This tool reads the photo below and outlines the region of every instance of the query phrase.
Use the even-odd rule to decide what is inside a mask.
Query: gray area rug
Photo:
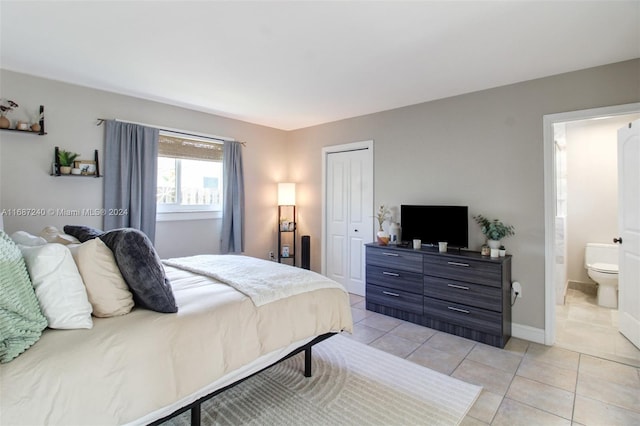
[[[204,403],[202,407],[202,425],[434,425],[455,425],[459,424],[480,394],[481,388],[450,377],[342,336],[337,335],[313,347],[313,378],[304,378],[304,353],[300,354],[270,368]],[[167,425],[189,426],[190,414],[186,413],[169,421]]]

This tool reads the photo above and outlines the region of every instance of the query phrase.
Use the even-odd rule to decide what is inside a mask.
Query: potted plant
[[[10,127],[10,121],[6,118],[6,114],[19,106],[18,104],[13,101],[8,99],[2,98],[0,101],[0,128],[7,129]]]
[[[506,225],[497,219],[490,220],[482,215],[472,216],[481,227],[481,232],[488,238],[488,244],[491,249],[499,250],[501,245],[501,240],[509,236],[515,235],[514,228],[512,225]]]
[[[389,241],[389,234],[383,229],[383,225],[386,220],[390,218],[390,211],[385,205],[381,205],[378,210],[376,214],[376,219],[378,220],[379,228],[377,235],[377,240],[379,244],[383,245],[387,245]]]
[[[75,160],[79,155],[79,154],[68,151],[62,149],[58,151],[58,164],[60,168],[60,174],[71,174],[71,169],[73,165]]]

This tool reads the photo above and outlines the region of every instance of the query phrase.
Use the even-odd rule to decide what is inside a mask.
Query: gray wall
[[[245,154],[247,217],[247,254],[263,258],[276,244],[276,183],[284,180],[297,182],[299,234],[312,236],[312,270],[320,269],[321,207],[321,148],[326,146],[373,139],[375,152],[375,204],[398,206],[403,203],[461,204],[470,206],[470,215],[481,213],[515,225],[516,235],[504,241],[508,252],[513,254],[513,277],[523,283],[523,296],[514,307],[513,322],[537,328],[544,328],[544,282],[543,115],[640,101],[640,60],[634,60],[511,85],[289,132],[282,131],[144,100],[71,85],[1,70],[0,93],[30,109],[44,103],[47,113],[47,136],[41,137],[4,132],[0,133],[0,208],[34,207],[79,209],[102,207],[102,180],[53,178],[48,176],[54,145],[79,152],[86,157],[97,148],[103,154],[103,128],[94,126],[97,117],[117,118],[237,138],[248,142]],[[218,224],[214,221],[159,223],[157,241],[161,257],[218,251]],[[37,233],[45,225],[62,226],[70,222],[101,226],[101,218],[4,217],[4,225],[9,233],[19,229]],[[484,240],[473,220],[470,224],[470,246],[477,250]]]
[[[523,296],[513,308],[513,322],[543,330],[545,309],[544,288],[544,198],[543,115],[548,114],[636,102],[640,101],[640,59],[530,81],[293,131],[288,135],[292,157],[289,174],[306,195],[298,210],[307,218],[301,225],[301,233],[311,235],[313,243],[312,262],[314,269],[320,266],[321,208],[321,148],[326,146],[373,139],[375,156],[375,205],[385,204],[395,206],[405,203],[448,204],[469,205],[470,216],[480,213],[497,218],[515,226],[516,235],[505,240],[507,251],[513,255],[513,278],[523,284]],[[474,221],[470,221],[470,247],[477,250],[483,242],[483,237]]]
[[[14,119],[27,118],[27,111],[36,110],[40,104],[45,106],[47,136],[37,136],[12,132],[0,132],[0,208],[88,209],[101,208],[103,200],[103,179],[49,177],[55,146],[78,152],[84,160],[91,158],[95,149],[104,156],[104,126],[96,127],[97,117],[114,118],[234,138],[248,142],[243,151],[247,210],[246,237],[246,254],[264,258],[270,250],[276,250],[275,236],[277,221],[276,182],[286,180],[286,133],[279,130],[159,103],[21,74],[0,69],[0,94],[17,102],[21,106],[8,117]],[[202,253],[218,253],[220,220],[159,222],[157,227],[156,246],[161,257],[171,257]],[[62,213],[40,217],[4,217],[4,227],[10,233],[20,229],[38,234],[45,225],[52,225],[61,228],[66,224],[83,224],[102,228],[102,217],[72,217]]]

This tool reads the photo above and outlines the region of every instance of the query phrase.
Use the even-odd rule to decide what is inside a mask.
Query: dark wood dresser
[[[437,248],[424,248],[419,250],[394,246],[383,246],[374,243],[366,245],[366,309],[502,348],[511,336],[511,256],[499,258],[490,258],[471,251],[439,253]]]

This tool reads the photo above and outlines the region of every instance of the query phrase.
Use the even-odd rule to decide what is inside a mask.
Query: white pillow
[[[16,231],[11,235],[11,239],[18,245],[33,246],[37,246],[44,245],[48,242],[45,239],[38,236],[33,235],[25,231]]]
[[[72,244],[79,244],[80,242],[78,239],[59,230],[53,226],[47,226],[41,231],[40,236],[45,239],[49,243],[57,243],[65,245]]]
[[[30,247],[22,245],[19,246],[26,264],[37,297],[42,311],[48,321],[49,328],[61,329],[92,328],[93,323],[91,317],[92,308],[88,300],[84,284],[68,248],[63,245],[56,243]]]
[[[114,255],[102,240],[96,238],[80,244],[75,244],[68,246],[72,254],[85,285],[89,301],[93,308],[93,315],[97,317],[112,317],[129,313],[134,305],[133,297],[116,263]]]

